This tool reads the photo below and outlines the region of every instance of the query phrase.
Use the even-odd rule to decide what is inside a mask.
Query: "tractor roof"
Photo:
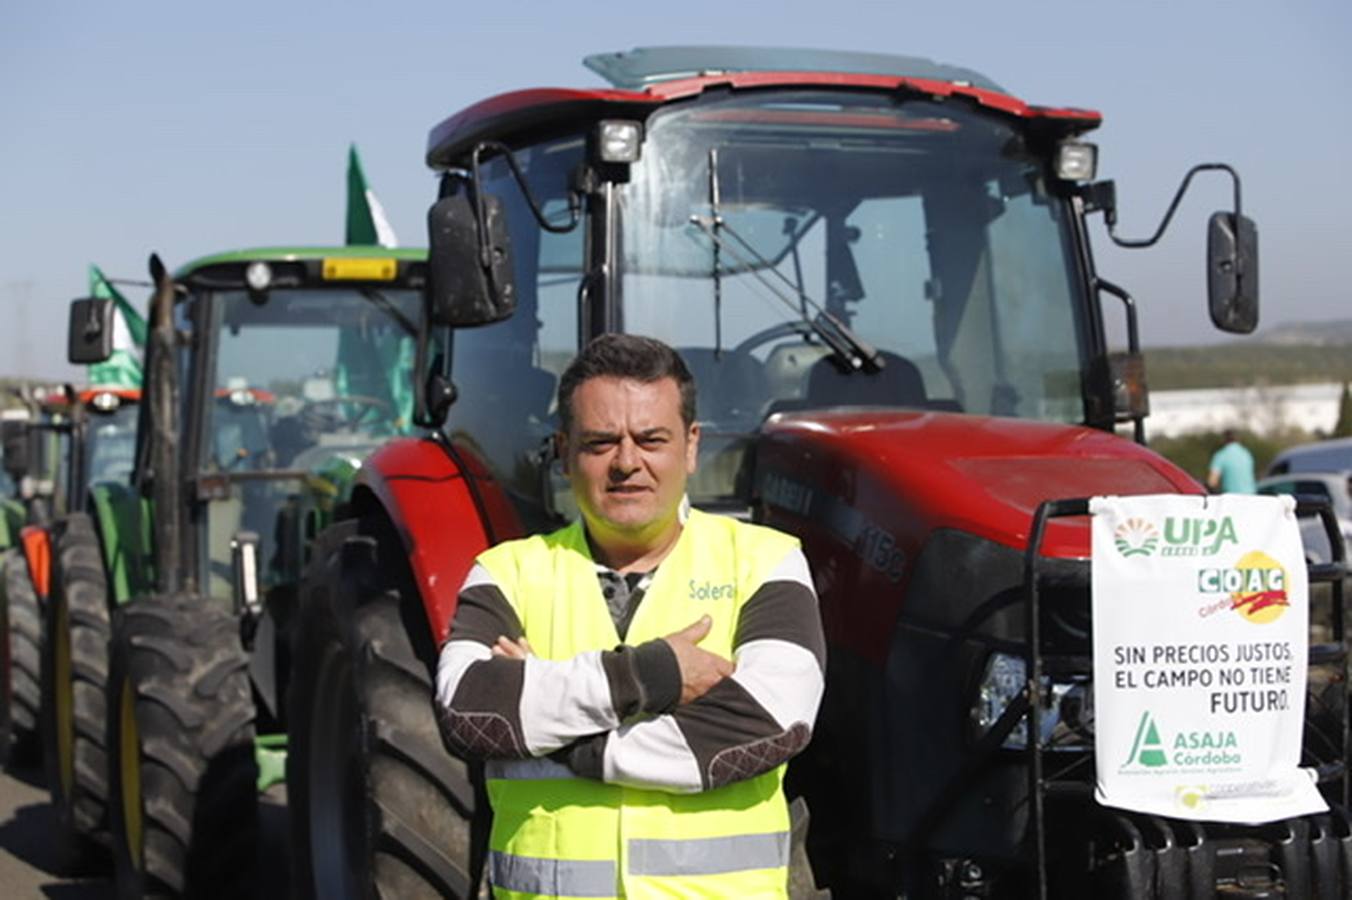
[[[427,250],[422,248],[389,248],[377,246],[290,246],[250,248],[213,254],[195,259],[179,268],[174,277],[181,280],[188,278],[198,270],[212,266],[247,263],[256,261],[273,262],[301,262],[337,258],[366,259],[392,259],[408,262],[424,262],[427,258]]]
[[[121,386],[113,386],[91,385],[79,389],[78,394],[80,403],[84,405],[90,405],[98,395],[110,395],[118,398],[119,403],[124,402],[135,403],[141,401],[142,393],[141,388],[132,388]]]
[[[440,169],[458,165],[463,155],[482,139],[499,139],[564,121],[608,117],[644,117],[664,103],[694,97],[714,87],[736,90],[802,87],[843,88],[880,91],[907,91],[930,97],[960,97],[1007,116],[1040,121],[1070,135],[1090,130],[1102,122],[1096,111],[1030,105],[1014,97],[980,73],[913,57],[775,48],[693,47],[647,48],[587,57],[584,64],[611,82],[612,88],[581,89],[547,88],[516,91],[485,99],[441,121],[429,134],[426,158],[428,166]]]
[[[809,72],[853,74],[885,74],[969,84],[984,90],[1004,92],[1000,86],[982,74],[972,70],[935,62],[921,57],[818,49],[721,46],[638,47],[630,51],[596,54],[586,57],[582,63],[618,89],[639,90],[655,83],[737,72]]]

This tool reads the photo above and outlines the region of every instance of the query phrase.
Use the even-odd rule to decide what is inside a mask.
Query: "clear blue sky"
[[[421,244],[434,181],[421,160],[427,131],[438,119],[489,94],[521,87],[599,83],[579,62],[585,53],[659,44],[719,43],[827,47],[920,55],[981,70],[1026,101],[1101,109],[1100,173],[1117,180],[1122,231],[1137,235],[1152,229],[1185,169],[1195,161],[1226,160],[1245,178],[1245,209],[1260,223],[1264,325],[1352,317],[1342,264],[1352,255],[1352,178],[1349,174],[1352,5],[1348,0],[1133,0],[1119,3],[988,0],[949,3],[833,2],[529,3],[387,2],[366,7],[339,3],[57,3],[7,3],[0,22],[0,372],[63,375],[66,301],[86,292],[86,265],[93,261],[113,276],[143,277],[147,253],[157,249],[172,267],[207,252],[259,244],[341,242],[347,143],[358,142],[367,173],[404,244]],[[1147,346],[1217,340],[1205,314],[1203,253],[1206,215],[1228,202],[1228,186],[1216,178],[1190,195],[1163,246],[1133,253],[1112,248],[1097,225],[1099,271],[1137,294]]]

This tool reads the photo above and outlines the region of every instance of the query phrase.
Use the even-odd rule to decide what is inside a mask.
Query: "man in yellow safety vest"
[[[693,378],[677,353],[657,340],[607,334],[592,341],[564,373],[559,385],[560,449],[582,519],[558,531],[502,544],[481,554],[463,586],[437,672],[436,705],[447,744],[459,755],[486,760],[487,788],[494,815],[487,872],[498,897],[781,897],[786,895],[790,820],[781,786],[786,762],[807,744],[823,690],[824,642],[812,579],[797,539],[770,529],[689,509],[684,486],[695,469],[699,439]]]

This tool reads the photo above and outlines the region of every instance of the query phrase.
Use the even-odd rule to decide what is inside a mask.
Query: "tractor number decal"
[[[821,492],[778,472],[766,471],[760,485],[760,494],[764,502],[803,518],[810,518],[822,524],[828,532],[846,546],[867,566],[895,583],[902,578],[906,558],[893,533],[868,519],[863,513],[839,497]]]

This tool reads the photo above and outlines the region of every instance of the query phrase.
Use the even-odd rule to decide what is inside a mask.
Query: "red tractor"
[[[977,73],[917,59],[799,51],[660,48],[589,57],[612,88],[526,90],[490,98],[453,115],[431,130],[426,160],[442,177],[429,217],[430,263],[419,351],[418,420],[431,428],[426,438],[396,440],[367,459],[344,520],[324,535],[306,578],[292,658],[288,773],[297,885],[306,897],[477,895],[488,818],[476,770],[445,752],[431,713],[432,672],[471,559],[494,542],[558,526],[573,511],[554,456],[556,379],[585,340],[610,330],[653,335],[678,348],[697,377],[703,440],[690,502],[798,534],[813,565],[829,645],[826,699],[811,748],[790,768],[790,785],[811,811],[810,855],[817,882],[840,896],[961,897],[1200,896],[1237,884],[1295,885],[1312,866],[1314,836],[1347,837],[1345,814],[1247,831],[1136,817],[1095,804],[1089,634],[1089,528],[1082,507],[1048,502],[1103,494],[1202,493],[1194,478],[1142,446],[1145,388],[1131,296],[1097,274],[1088,236],[1091,213],[1116,225],[1112,182],[1095,182],[1094,111],[1028,105]],[[1243,334],[1257,325],[1256,228],[1241,214],[1238,177],[1224,164],[1193,169],[1224,171],[1234,183],[1235,208],[1210,218],[1207,269],[1211,315],[1218,328]],[[1344,800],[1345,741],[1306,744],[1333,800]],[[1126,312],[1128,352],[1110,353],[1104,320]],[[1319,658],[1343,666],[1340,645]],[[1342,735],[1337,704],[1326,729]],[[1136,443],[1113,433],[1132,422]]]

